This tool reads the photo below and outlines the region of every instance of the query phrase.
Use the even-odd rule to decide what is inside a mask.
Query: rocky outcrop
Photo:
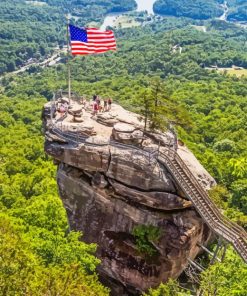
[[[188,263],[188,258],[194,259],[200,251],[198,243],[206,245],[211,237],[211,232],[194,209],[192,204],[184,195],[179,185],[173,178],[166,167],[158,161],[156,156],[157,150],[173,147],[174,138],[172,133],[163,134],[157,133],[147,136],[142,133],[142,123],[138,122],[138,117],[128,112],[128,119],[124,122],[124,112],[121,107],[113,105],[113,114],[107,113],[111,123],[107,124],[107,116],[103,114],[104,124],[99,123],[102,119],[88,119],[88,114],[84,112],[85,121],[78,126],[77,130],[82,129],[84,124],[94,126],[94,136],[79,138],[68,133],[64,133],[57,123],[56,119],[49,123],[50,114],[46,107],[44,114],[44,123],[47,129],[46,134],[45,151],[59,163],[57,179],[60,196],[66,209],[71,229],[82,231],[84,241],[98,244],[97,254],[101,261],[99,272],[102,278],[113,287],[113,295],[123,295],[125,290],[129,293],[137,293],[156,286],[170,278],[177,278],[181,273]],[[186,161],[197,178],[206,189],[216,183],[184,145],[178,147],[181,156],[187,156]],[[151,239],[146,236],[146,242],[152,250],[152,254],[146,252],[141,248],[134,230],[140,226],[149,229],[149,225],[156,228],[159,234],[155,239]],[[76,124],[67,119],[62,120],[64,125]],[[116,122],[111,127],[113,117]],[[120,114],[116,115],[118,109]]]

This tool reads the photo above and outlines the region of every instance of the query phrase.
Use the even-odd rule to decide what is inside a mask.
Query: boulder
[[[97,122],[98,122],[104,125],[112,127],[117,123],[119,122],[116,118],[116,116],[114,116],[110,113],[104,112],[106,113],[101,113],[97,115]]]
[[[179,145],[178,148],[177,152],[182,159],[196,178],[197,179],[204,189],[208,190],[216,185],[216,183],[214,179],[206,170],[196,158],[194,154],[184,145]]]
[[[176,195],[171,193],[154,191],[152,192],[141,192],[126,186],[120,183],[110,179],[109,181],[113,188],[115,193],[123,197],[127,200],[133,203],[140,204],[153,209],[157,209],[166,211],[173,210],[183,209],[187,208],[192,207],[192,203],[189,201]]]
[[[124,123],[118,123],[114,125],[112,132],[112,138],[116,141],[120,142],[120,143],[136,145],[141,144],[141,143],[143,139],[143,132],[137,129],[132,125]]]
[[[106,176],[112,179],[114,179],[130,187],[148,191],[153,190],[171,192],[176,192],[176,190],[168,172],[163,166],[158,163],[158,161],[143,151],[132,149],[124,148],[126,147],[111,146],[110,152],[111,154],[111,158],[108,170]]]

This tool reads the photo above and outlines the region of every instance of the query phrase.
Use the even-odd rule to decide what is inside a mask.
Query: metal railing
[[[232,222],[224,216],[220,212],[217,207],[211,200],[207,193],[200,184],[177,153],[174,154],[174,158],[171,158],[167,155],[161,152],[158,158],[162,163],[164,163],[189,199],[191,200],[197,210],[200,214],[202,218],[214,232],[227,241],[232,244],[235,249],[244,260],[247,263],[247,234],[243,228]]]

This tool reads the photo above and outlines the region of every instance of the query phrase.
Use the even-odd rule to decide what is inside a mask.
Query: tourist
[[[112,100],[110,97],[108,100],[108,110],[110,111],[111,110]]]
[[[93,116],[95,116],[98,112],[99,107],[97,103],[98,102],[94,102],[93,107]]]
[[[99,106],[99,112],[102,112],[103,111],[103,107],[101,99],[98,106]]]
[[[60,118],[62,118],[63,117],[66,111],[66,109],[64,105],[65,104],[61,104],[59,109],[60,115],[61,113]]]
[[[107,99],[104,99],[104,102],[103,111],[106,112],[108,107],[108,103]]]
[[[95,101],[98,107],[99,112],[100,110],[101,101],[99,96],[97,96],[96,101]]]

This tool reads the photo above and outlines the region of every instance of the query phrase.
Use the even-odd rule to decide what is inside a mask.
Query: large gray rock
[[[107,177],[114,179],[128,186],[139,189],[148,191],[153,190],[171,192],[175,192],[176,190],[168,172],[163,166],[158,163],[156,159],[152,158],[147,154],[139,150],[123,148],[119,147],[111,147],[111,159],[109,167],[107,173],[106,172]]]
[[[112,132],[112,138],[116,141],[126,144],[138,145],[142,143],[143,139],[143,133],[141,130],[137,129],[132,125],[124,123],[118,123],[114,125]]]
[[[59,165],[57,179],[60,195],[66,209],[71,229],[84,232],[83,239],[89,243],[98,243],[97,255],[101,260],[99,271],[101,277],[108,282],[113,289],[111,295],[123,295],[126,291],[128,295],[133,292],[146,290],[151,287],[155,287],[171,278],[177,278],[182,272],[188,263],[188,258],[193,260],[200,251],[198,243],[206,245],[213,234],[195,211],[190,201],[185,198],[179,185],[173,178],[164,165],[157,160],[157,152],[166,153],[174,140],[173,134],[156,132],[145,135],[145,140],[141,139],[143,123],[138,120],[139,116],[125,110],[115,104],[110,112],[100,115],[96,122],[84,109],[83,114],[85,121],[77,124],[72,122],[73,116],[69,115],[62,120],[57,119],[51,120],[50,104],[46,104],[43,113],[43,121],[46,132],[45,150]],[[201,184],[207,189],[215,184],[214,180],[185,146],[179,144],[178,153]],[[159,229],[160,235],[156,241],[147,241],[154,251],[154,255],[150,256],[138,249],[137,238],[132,234],[136,226],[143,226],[147,227],[151,225]],[[70,138],[63,137],[54,132],[54,126],[57,122],[57,128],[67,125],[71,129],[66,131]],[[88,135],[87,139],[78,137],[86,131]]]
[[[189,201],[176,195],[171,193],[154,191],[150,192],[141,192],[137,190],[133,189],[115,181],[114,179],[109,181],[113,188],[116,193],[117,194],[125,198],[125,200],[134,203],[138,203],[150,208],[154,209],[165,210],[165,211],[182,209],[192,207],[192,203]]]

